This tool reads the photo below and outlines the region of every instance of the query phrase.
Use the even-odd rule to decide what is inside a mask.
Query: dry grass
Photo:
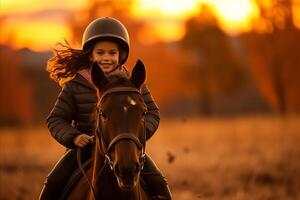
[[[204,119],[162,120],[160,128],[153,138],[147,144],[147,152],[154,160],[168,179],[175,200],[192,200],[196,199],[215,200],[277,200],[291,200],[300,199],[300,117],[248,117],[233,119]],[[1,130],[0,137],[0,199],[6,200],[37,199],[45,177],[51,168],[63,153],[64,149],[51,138],[46,129],[39,128],[22,130]]]

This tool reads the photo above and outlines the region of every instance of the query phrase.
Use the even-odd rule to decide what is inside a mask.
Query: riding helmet
[[[119,46],[120,49],[121,47],[120,54],[120,64],[124,64],[128,57],[129,51],[129,35],[127,30],[123,24],[118,20],[114,18],[110,17],[104,17],[93,20],[88,26],[87,26],[84,32],[82,40],[82,50],[85,50],[92,45],[101,40],[110,40],[116,42]]]

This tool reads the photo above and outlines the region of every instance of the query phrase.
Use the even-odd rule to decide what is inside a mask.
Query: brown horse
[[[112,77],[108,79],[96,62],[92,67],[92,80],[97,87],[99,96],[101,97],[97,107],[98,113],[98,125],[94,150],[94,157],[92,166],[86,171],[86,175],[81,178],[70,193],[66,199],[74,200],[78,199],[113,200],[146,200],[151,199],[146,193],[141,186],[140,179],[140,175],[144,162],[146,137],[145,134],[145,121],[144,117],[147,111],[146,105],[140,92],[140,88],[144,82],[146,74],[144,64],[139,60],[132,71],[132,76],[128,79],[120,77]],[[87,179],[92,180],[88,185]]]

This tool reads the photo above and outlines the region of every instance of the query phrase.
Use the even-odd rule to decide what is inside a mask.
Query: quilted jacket
[[[47,124],[52,136],[61,144],[68,148],[75,148],[73,141],[75,137],[83,133],[93,135],[96,127],[96,106],[98,99],[97,94],[95,89],[84,77],[79,74],[77,74],[73,79],[64,84],[64,85],[52,110],[47,118]],[[142,86],[142,94],[148,109],[145,120],[146,120],[146,136],[148,140],[154,133],[158,127],[160,119],[159,109],[158,108],[146,85]]]

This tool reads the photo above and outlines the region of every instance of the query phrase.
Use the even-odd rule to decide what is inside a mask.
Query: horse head
[[[116,177],[119,187],[124,190],[132,190],[139,181],[140,173],[144,163],[146,135],[145,134],[145,115],[147,111],[147,107],[141,94],[140,89],[144,82],[146,77],[145,67],[141,61],[138,61],[133,70],[130,78],[126,77],[116,76],[106,77],[104,73],[95,61],[92,67],[92,80],[97,88],[100,99],[97,108],[98,112],[98,125],[97,138],[100,144],[100,150],[108,161]]]

